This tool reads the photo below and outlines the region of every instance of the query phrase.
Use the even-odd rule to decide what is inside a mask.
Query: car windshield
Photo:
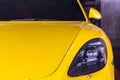
[[[76,20],[83,21],[85,20],[85,18],[76,0],[0,0],[0,19],[1,21],[8,20],[65,20],[63,21],[67,20],[72,21]]]

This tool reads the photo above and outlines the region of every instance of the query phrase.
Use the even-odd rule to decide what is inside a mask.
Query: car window
[[[77,0],[0,0],[0,20],[10,20],[23,19],[30,20],[28,19],[33,20],[31,19],[40,20],[81,20],[81,21],[85,20],[84,16],[80,8],[77,7],[79,7],[76,1]]]

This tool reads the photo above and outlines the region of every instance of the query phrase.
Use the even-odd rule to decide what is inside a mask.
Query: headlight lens
[[[101,39],[97,39],[99,38],[95,39],[94,39],[87,42],[80,50],[73,61],[69,69],[68,75],[71,76],[79,76],[89,74],[93,72],[97,71],[101,69],[105,66],[106,62],[106,56],[107,58],[106,54],[107,56],[106,51],[106,47],[104,41]]]

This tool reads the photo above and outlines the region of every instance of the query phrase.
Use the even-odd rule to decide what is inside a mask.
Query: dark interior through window
[[[23,19],[27,19],[44,20],[83,20],[81,21],[85,20],[84,16],[76,1],[77,0],[0,0],[0,20],[10,20]]]

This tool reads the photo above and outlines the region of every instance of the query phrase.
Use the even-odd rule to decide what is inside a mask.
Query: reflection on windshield
[[[26,20],[24,19],[28,20],[32,19],[33,20],[85,20],[85,19],[82,12],[77,3],[76,0],[0,0],[0,20]]]

